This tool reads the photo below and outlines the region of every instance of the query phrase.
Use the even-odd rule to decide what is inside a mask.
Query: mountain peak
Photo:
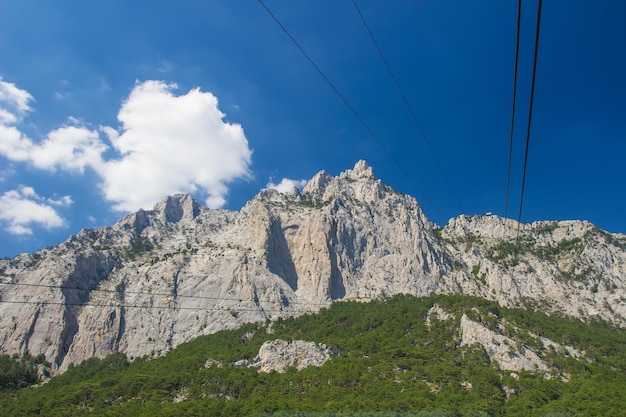
[[[321,170],[310,180],[304,188],[303,192],[315,193],[317,192],[321,194],[325,192],[327,185],[332,181],[333,177],[327,174],[325,170]]]
[[[174,223],[179,221],[182,219],[192,220],[200,213],[201,207],[190,194],[173,194],[175,195],[168,196],[163,200],[155,205],[153,209],[154,211],[158,212],[164,221]]]
[[[336,179],[354,181],[364,178],[367,179],[375,179],[372,168],[369,165],[365,160],[359,160],[355,165],[353,169],[349,169],[341,173],[338,177],[334,177],[322,170],[315,175],[307,184],[302,191],[304,192],[324,194],[328,191],[338,192],[336,188],[340,186],[339,183],[345,185],[345,181],[341,181],[337,184],[334,180]]]
[[[359,160],[355,165],[352,170],[348,170],[341,174],[341,176],[353,179],[355,180],[361,178],[375,178],[371,166],[364,160]]]

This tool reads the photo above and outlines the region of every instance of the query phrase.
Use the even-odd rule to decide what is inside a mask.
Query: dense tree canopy
[[[318,313],[265,324],[253,324],[203,337],[182,345],[160,358],[138,358],[131,363],[123,354],[114,354],[102,359],[90,359],[37,387],[17,389],[33,382],[29,379],[13,378],[0,395],[0,414],[15,416],[41,415],[46,416],[206,416],[258,415],[275,416],[567,416],[621,415],[626,407],[626,333],[603,323],[585,324],[574,320],[551,317],[525,310],[504,309],[493,302],[471,297],[438,295],[424,298],[397,296],[389,300],[366,303],[340,302]],[[535,349],[552,368],[550,372],[513,372],[500,370],[481,345],[459,346],[459,321],[463,312],[490,328],[504,327],[507,335],[528,348]],[[258,373],[255,369],[230,366],[237,360],[254,358],[263,342],[279,338],[287,340],[308,340],[336,347],[340,353],[321,367],[281,373]],[[546,348],[538,337],[545,337],[585,352],[584,357],[577,359]],[[452,315],[448,318],[426,320],[428,312],[435,303]],[[7,368],[4,356],[0,362],[3,379],[19,362],[18,358]]]

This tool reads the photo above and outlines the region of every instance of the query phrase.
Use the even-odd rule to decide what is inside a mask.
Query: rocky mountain
[[[420,296],[435,293],[461,293],[496,300],[503,306],[519,306],[588,320],[601,319],[622,327],[626,324],[626,236],[607,233],[584,221],[521,223],[493,216],[459,216],[440,228],[428,220],[413,197],[398,193],[375,178],[364,160],[335,178],[321,171],[302,189],[283,194],[271,189],[262,191],[239,211],[211,210],[201,206],[188,195],[169,196],[152,209],[128,215],[112,226],[85,230],[54,247],[0,261],[0,352],[42,354],[60,371],[87,358],[121,351],[131,358],[159,355],[197,336],[256,322],[314,312],[336,300],[366,300],[402,293]]]

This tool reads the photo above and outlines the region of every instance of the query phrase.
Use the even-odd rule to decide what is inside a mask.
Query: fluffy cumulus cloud
[[[307,180],[295,180],[284,178],[279,182],[281,183],[276,184],[271,181],[265,187],[269,189],[274,189],[281,193],[286,193],[290,192],[295,188],[301,189],[303,187],[307,184]]]
[[[32,142],[24,135],[19,131],[15,125],[23,118],[25,114],[32,110],[29,103],[34,99],[27,91],[17,88],[15,84],[6,82],[0,76],[0,155],[3,155],[12,160],[19,161],[24,161],[28,159],[28,152]]]
[[[76,171],[82,173],[86,167],[91,167],[98,171],[102,166],[102,154],[108,147],[101,141],[99,131],[89,129],[83,126],[68,125],[51,131],[41,143],[30,147],[29,152],[29,159],[36,168],[51,170],[59,169],[67,171]]]
[[[229,183],[236,179],[250,179],[251,151],[241,125],[228,123],[224,119],[225,115],[218,109],[218,100],[213,94],[194,89],[183,95],[174,94],[177,85],[156,81],[147,81],[136,85],[117,115],[122,127],[118,130],[105,126],[93,129],[73,118],[68,119],[67,124],[49,133],[37,142],[24,135],[17,127],[23,116],[31,110],[30,103],[33,99],[29,93],[0,79],[0,155],[17,162],[25,162],[37,168],[51,171],[60,170],[82,174],[87,167],[93,169],[101,178],[100,186],[105,199],[113,203],[113,208],[119,211],[134,211],[140,208],[149,208],[166,195],[181,192],[189,192],[206,196],[206,204],[214,209],[224,205]],[[115,156],[103,158],[106,150],[112,150]]]
[[[122,124],[121,132],[107,131],[113,148],[121,154],[118,159],[107,161],[101,171],[103,181],[102,188],[106,199],[116,202],[115,208],[123,212],[149,207],[165,195],[177,192],[199,192],[207,195],[206,204],[213,208],[221,207],[225,202],[228,183],[238,178],[250,178],[251,151],[241,125],[227,123],[224,119],[225,115],[219,110],[217,98],[213,94],[196,89],[177,97],[173,92],[175,85],[156,81],[147,81],[136,86],[120,110],[118,118]]]
[[[3,81],[0,77],[0,154],[11,160],[21,162],[28,162],[37,168],[51,170],[59,169],[83,172],[86,167],[90,166],[97,168],[101,163],[101,155],[108,147],[101,142],[98,131],[91,130],[81,125],[78,120],[70,118],[67,125],[52,131],[39,143],[33,141],[19,130],[17,125],[27,113],[32,110],[29,103],[34,99],[28,92],[20,89],[13,84]]]
[[[32,225],[38,225],[48,229],[63,227],[65,223],[64,219],[59,215],[53,206],[64,207],[71,205],[72,201],[69,196],[65,196],[58,199],[46,199],[38,195],[32,187],[21,186],[16,190],[11,190],[6,192],[0,196],[0,221],[4,224],[7,231],[15,235],[33,234]]]
[[[0,75],[0,102],[1,102],[11,107],[20,114],[31,111],[30,103],[33,99],[32,95],[26,91],[18,88],[15,84],[4,81]]]

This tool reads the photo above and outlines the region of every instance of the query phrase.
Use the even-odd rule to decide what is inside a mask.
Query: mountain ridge
[[[376,178],[366,161],[358,161],[354,168],[334,177],[320,170],[303,189],[282,194],[272,189],[263,190],[239,211],[206,209],[187,194],[170,195],[150,209],[123,216],[115,225],[83,230],[55,247],[0,262],[0,352],[42,354],[61,371],[87,358],[121,351],[131,358],[158,355],[194,337],[245,324],[314,312],[336,300],[368,300],[403,293],[419,296],[435,293],[460,293],[496,300],[503,306],[522,307],[589,320],[595,317],[624,328],[626,321],[626,304],[623,296],[626,276],[626,236],[603,231],[585,221],[541,222],[519,225],[520,251],[516,246],[518,222],[493,216],[458,216],[440,228],[427,219],[414,197],[394,191]]]

